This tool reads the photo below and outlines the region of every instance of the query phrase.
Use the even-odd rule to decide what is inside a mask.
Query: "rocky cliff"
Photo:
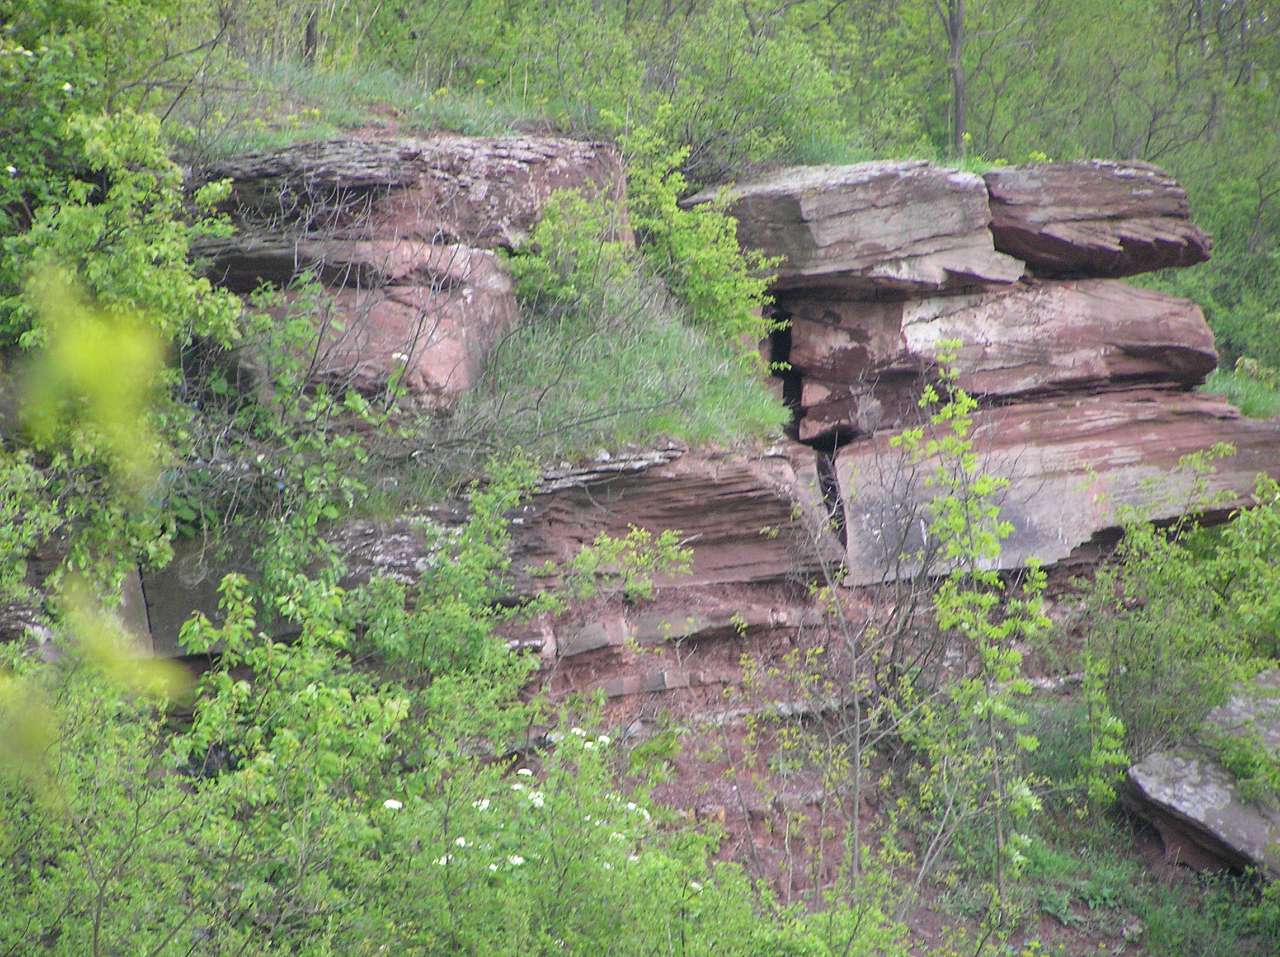
[[[1220,511],[1247,504],[1256,472],[1280,475],[1280,425],[1244,419],[1221,398],[1194,391],[1218,362],[1211,332],[1196,304],[1118,281],[1117,277],[1200,262],[1209,255],[1210,240],[1190,222],[1185,193],[1165,173],[1149,165],[1090,162],[1004,168],[980,175],[911,162],[781,170],[732,188],[728,201],[743,244],[780,258],[774,308],[787,327],[762,346],[796,415],[789,436],[767,449],[610,450],[593,461],[550,472],[514,524],[518,592],[539,587],[523,570],[567,557],[602,531],[679,529],[694,555],[691,575],[663,581],[652,603],[603,597],[512,633],[512,645],[541,655],[542,682],[554,698],[585,690],[603,693],[607,719],[634,741],[675,725],[711,729],[679,757],[664,793],[692,814],[726,824],[729,853],[759,864],[832,840],[830,794],[813,774],[731,775],[778,745],[760,745],[752,717],[843,713],[852,702],[837,677],[865,622],[898,628],[907,647],[925,647],[910,606],[920,568],[898,558],[920,540],[925,462],[905,466],[890,439],[919,420],[917,397],[952,339],[959,384],[979,401],[973,434],[986,470],[1010,480],[1002,510],[1015,528],[999,560],[1002,568],[1069,562],[1113,533],[1125,508],[1165,521],[1194,508],[1180,458],[1222,442],[1236,447],[1209,481]],[[473,383],[489,349],[521,316],[497,250],[520,242],[555,188],[624,197],[621,163],[612,147],[551,139],[468,140],[452,137],[417,141],[337,141],[241,157],[212,171],[235,182],[230,209],[242,228],[236,237],[201,249],[213,277],[238,292],[312,271],[322,283],[332,321],[312,365],[314,376],[376,393],[398,371],[417,409],[444,410]],[[331,531],[356,579],[380,573],[411,579],[431,571],[420,527],[449,519],[435,513],[384,522],[351,521]],[[216,572],[191,559],[144,580],[155,650],[177,655],[176,623],[209,599]],[[801,686],[785,677],[798,661],[819,662],[827,680]],[[813,873],[786,877],[795,886],[824,877]]]

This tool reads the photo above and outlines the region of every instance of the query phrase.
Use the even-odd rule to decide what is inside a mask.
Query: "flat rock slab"
[[[779,297],[779,308],[791,318],[790,349],[786,360],[802,377],[800,438],[808,440],[836,428],[864,432],[902,424],[902,415],[912,413],[921,385],[920,375],[935,364],[943,343],[959,341],[961,346],[953,362],[962,388],[980,398],[1008,398],[1040,393],[1093,390],[1133,382],[1196,385],[1218,364],[1212,334],[1199,307],[1187,300],[1109,280],[1021,282],[1010,288],[981,293],[891,302],[864,302],[795,296]]]
[[[917,295],[1013,282],[1024,273],[1022,262],[996,251],[988,228],[991,218],[984,181],[974,174],[937,167],[923,161],[866,163],[848,166],[791,167],[730,188],[728,210],[736,219],[740,244],[782,258],[775,289],[836,289],[863,295]],[[717,193],[705,190],[686,201],[687,206],[713,201]]]
[[[1166,268],[1189,266],[1209,259],[1212,239],[1190,221],[1186,191],[1160,167],[1147,163],[1096,161],[1026,165],[993,170],[983,176],[990,194],[991,228],[997,249],[1022,259],[1036,275],[1117,277]]]
[[[1023,568],[1032,558],[1049,565],[1068,559],[1075,549],[1118,527],[1120,508],[1129,506],[1151,520],[1167,520],[1200,508],[1193,497],[1194,474],[1176,467],[1182,457],[1225,441],[1235,445],[1236,455],[1215,462],[1216,471],[1205,479],[1209,495],[1220,495],[1215,510],[1249,505],[1258,472],[1280,477],[1280,422],[1245,419],[1220,396],[1147,388],[1134,388],[1083,396],[1011,404],[974,413],[972,436],[981,472],[1010,480],[1000,500],[1002,518],[1012,523],[1013,533],[1003,544],[997,568]],[[914,462],[889,443],[895,433],[887,431],[842,447],[835,460],[846,519],[849,584],[862,585],[912,576],[923,570],[921,561],[898,557],[930,549],[927,504],[934,493],[927,483],[937,463],[931,460]],[[933,573],[946,572],[940,561],[922,563]]]
[[[383,140],[339,139],[241,155],[209,168],[207,179],[232,179],[229,209],[237,221],[261,231],[337,239],[374,240],[415,239],[432,243],[463,244],[485,248],[515,246],[528,235],[552,191],[572,188],[623,199],[625,188],[620,156],[613,145],[546,137],[477,138],[439,135],[431,138]]]
[[[1245,799],[1232,775],[1220,764],[1210,750],[1193,742],[1185,747],[1154,753],[1128,770],[1128,803],[1140,814],[1150,819],[1160,832],[1168,858],[1200,869],[1255,868],[1271,879],[1280,878],[1280,794],[1272,795],[1269,800],[1253,801]],[[1280,753],[1280,670],[1273,669],[1258,676],[1207,718],[1206,726],[1212,733],[1253,737],[1274,756]]]

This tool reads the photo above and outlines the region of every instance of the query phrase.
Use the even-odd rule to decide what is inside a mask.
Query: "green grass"
[[[177,112],[179,147],[193,159],[214,159],[254,150],[271,149],[298,142],[331,138],[358,127],[383,126],[408,134],[438,130],[481,136],[510,134],[520,128],[548,125],[537,108],[492,95],[482,88],[425,90],[418,83],[385,69],[348,70],[314,69],[294,63],[228,70],[216,84],[196,87]]]
[[[1229,370],[1217,369],[1210,375],[1202,389],[1206,391],[1223,395],[1245,415],[1252,418],[1269,418],[1280,415],[1280,392],[1264,383],[1248,376]]]
[[[685,322],[678,308],[655,281],[639,278],[610,316],[594,315],[575,309],[526,309],[526,322],[493,353],[482,386],[465,398],[456,415],[457,426],[470,432],[500,437],[500,441],[550,459],[567,458],[630,445],[645,445],[667,438],[729,446],[776,437],[790,416],[785,406],[740,361]]]

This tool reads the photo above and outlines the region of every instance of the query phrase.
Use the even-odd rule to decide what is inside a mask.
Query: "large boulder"
[[[352,138],[294,145],[276,150],[246,154],[214,165],[208,171],[208,179],[230,178],[233,187],[229,207],[238,222],[272,233],[306,234],[332,239],[379,240],[415,239],[432,243],[463,244],[485,248],[515,246],[527,236],[553,190],[575,189],[622,199],[625,191],[620,155],[613,145],[544,137],[479,138],[444,135],[421,139],[365,140]]]
[[[944,342],[962,343],[953,361],[961,386],[979,398],[1004,399],[1038,393],[1096,389],[1134,382],[1200,383],[1217,364],[1213,338],[1199,307],[1190,301],[1106,280],[1065,282],[1031,282],[978,294],[886,302],[864,302],[796,296],[779,297],[779,307],[790,316],[790,345],[785,360],[802,376],[800,438],[809,440],[837,428],[859,433],[896,425],[912,411],[921,385],[920,374],[935,363]]]
[[[1280,795],[1247,797],[1232,774],[1223,766],[1211,748],[1194,741],[1184,746],[1154,753],[1129,769],[1127,803],[1157,827],[1169,859],[1200,869],[1255,869],[1273,880],[1280,876]],[[1212,711],[1206,722],[1207,736],[1246,737],[1275,757],[1280,757],[1280,670],[1272,669],[1239,689],[1228,703]]]
[[[1000,499],[1001,517],[1011,523],[1014,531],[1003,543],[997,568],[1021,568],[1034,558],[1049,565],[1068,559],[1074,550],[1119,527],[1125,507],[1151,520],[1166,520],[1199,510],[1222,510],[1249,504],[1258,472],[1280,477],[1280,423],[1245,419],[1221,397],[1156,388],[1137,388],[1080,396],[1069,396],[984,409],[973,414],[972,440],[982,472],[1007,479],[1010,485]],[[892,431],[842,446],[835,459],[845,514],[849,584],[863,585],[920,573],[921,562],[899,558],[931,547],[926,506],[936,490],[927,483],[937,464],[934,460],[917,461],[891,445]],[[1197,475],[1178,466],[1183,456],[1213,447],[1216,443],[1232,443],[1236,454],[1215,463],[1217,470],[1203,479],[1209,504],[1196,494]],[[945,572],[941,562],[925,562],[929,572]]]
[[[849,166],[792,167],[731,187],[728,210],[736,219],[740,244],[783,259],[777,271],[776,289],[835,289],[859,295],[915,295],[1015,282],[1023,273],[1022,263],[995,250],[988,227],[991,218],[985,185],[975,174],[936,167],[924,161],[866,163]],[[686,201],[689,206],[712,201],[717,193],[705,190]]]
[[[1171,267],[1189,266],[1208,259],[1212,245],[1209,236],[1190,222],[1186,191],[1163,170],[1149,163],[1097,161],[1026,165],[993,170],[983,175],[989,192],[995,248],[1020,258],[1038,275],[1116,277]]]

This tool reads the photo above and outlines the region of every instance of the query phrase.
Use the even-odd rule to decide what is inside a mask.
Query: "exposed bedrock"
[[[738,219],[738,237],[742,245],[783,259],[777,270],[776,289],[829,289],[864,297],[879,295],[900,296],[1015,282],[1024,272],[1022,262],[994,250],[986,188],[975,174],[937,167],[923,161],[877,162],[837,167],[794,167],[734,185],[729,191],[729,212]],[[686,201],[691,205],[712,201],[717,193],[705,190]]]
[[[1280,879],[1280,806],[1276,805],[1277,795],[1249,796],[1207,743],[1193,740],[1183,746],[1156,752],[1129,769],[1127,803],[1158,828],[1168,859],[1200,869],[1255,869],[1270,879]],[[1247,739],[1267,751],[1273,760],[1280,756],[1280,670],[1273,669],[1240,687],[1229,702],[1210,713],[1202,736]]]
[[[233,186],[229,207],[239,222],[284,232],[353,240],[414,239],[434,243],[460,243],[483,248],[515,246],[529,234],[550,194],[558,189],[577,189],[624,199],[625,189],[620,155],[613,145],[543,137],[478,138],[442,135],[424,139],[340,139],[248,154],[214,165],[208,172],[208,179],[231,178]]]
[[[1280,476],[1280,422],[1248,420],[1218,396],[1142,387],[1101,393],[1014,403],[975,412],[972,438],[982,472],[1008,479],[1009,487],[1000,499],[1001,517],[1014,525],[1012,535],[1003,542],[998,568],[1022,568],[1033,558],[1049,565],[1067,559],[1075,549],[1118,526],[1125,507],[1151,520],[1167,520],[1192,512],[1249,505],[1258,472]],[[897,555],[929,549],[925,505],[934,491],[925,483],[937,463],[931,460],[912,463],[905,452],[891,447],[891,430],[842,446],[835,459],[845,513],[849,584],[866,585],[920,572],[920,562],[898,560]],[[1181,458],[1222,442],[1233,444],[1236,454],[1214,463],[1217,470],[1204,478],[1205,490],[1214,500],[1209,506],[1195,494],[1195,473],[1177,467]]]
[[[1024,260],[1037,275],[1118,277],[1172,267],[1190,266],[1208,259],[1212,244],[1210,237],[1190,221],[1186,191],[1162,169],[1144,162],[1090,161],[1028,165],[991,170],[983,176],[989,191],[995,248]]]
[[[676,528],[694,552],[690,574],[656,579],[671,594],[706,587],[773,585],[812,575],[841,561],[840,546],[827,531],[829,513],[822,498],[814,451],[795,443],[784,443],[759,452],[690,451],[679,446],[617,455],[587,465],[548,472],[528,503],[512,516],[512,594],[523,596],[556,583],[556,576],[540,572],[547,562],[563,563],[603,532],[622,537],[634,526],[656,533]],[[442,555],[432,548],[433,531],[462,522],[466,511],[459,506],[387,521],[352,519],[331,528],[328,537],[347,562],[347,585],[385,574],[410,583],[430,574]],[[144,582],[157,651],[176,655],[178,626],[196,609],[216,618],[216,584],[225,572],[248,567],[251,543],[239,543],[228,559],[217,560],[186,548],[167,569],[145,573]],[[643,613],[616,626],[603,618],[581,634],[564,634],[565,652],[620,639],[624,626],[648,634],[725,626],[719,611],[685,612],[668,605],[660,622]]]
[[[621,160],[612,146],[546,138],[479,139],[447,136],[418,140],[336,140],[241,156],[212,168],[210,178],[231,178],[234,187],[227,205],[239,228],[236,236],[203,243],[194,252],[206,262],[211,279],[239,293],[249,293],[265,281],[284,288],[303,273],[312,273],[326,290],[319,311],[321,341],[307,348],[313,378],[371,394],[383,392],[393,380],[418,409],[447,409],[473,384],[489,351],[520,319],[511,281],[493,248],[514,246],[528,235],[552,191],[569,188],[623,200],[625,191]]]
[[[961,342],[953,363],[961,386],[977,398],[1004,399],[1028,394],[1101,389],[1136,381],[1197,385],[1217,364],[1213,338],[1199,307],[1189,301],[1105,279],[1062,282],[1033,281],[983,293],[886,302],[865,302],[789,294],[778,296],[778,309],[791,320],[789,363],[802,378],[799,437],[808,440],[843,426],[861,433],[896,425],[914,410],[923,372],[934,365],[943,343]]]

